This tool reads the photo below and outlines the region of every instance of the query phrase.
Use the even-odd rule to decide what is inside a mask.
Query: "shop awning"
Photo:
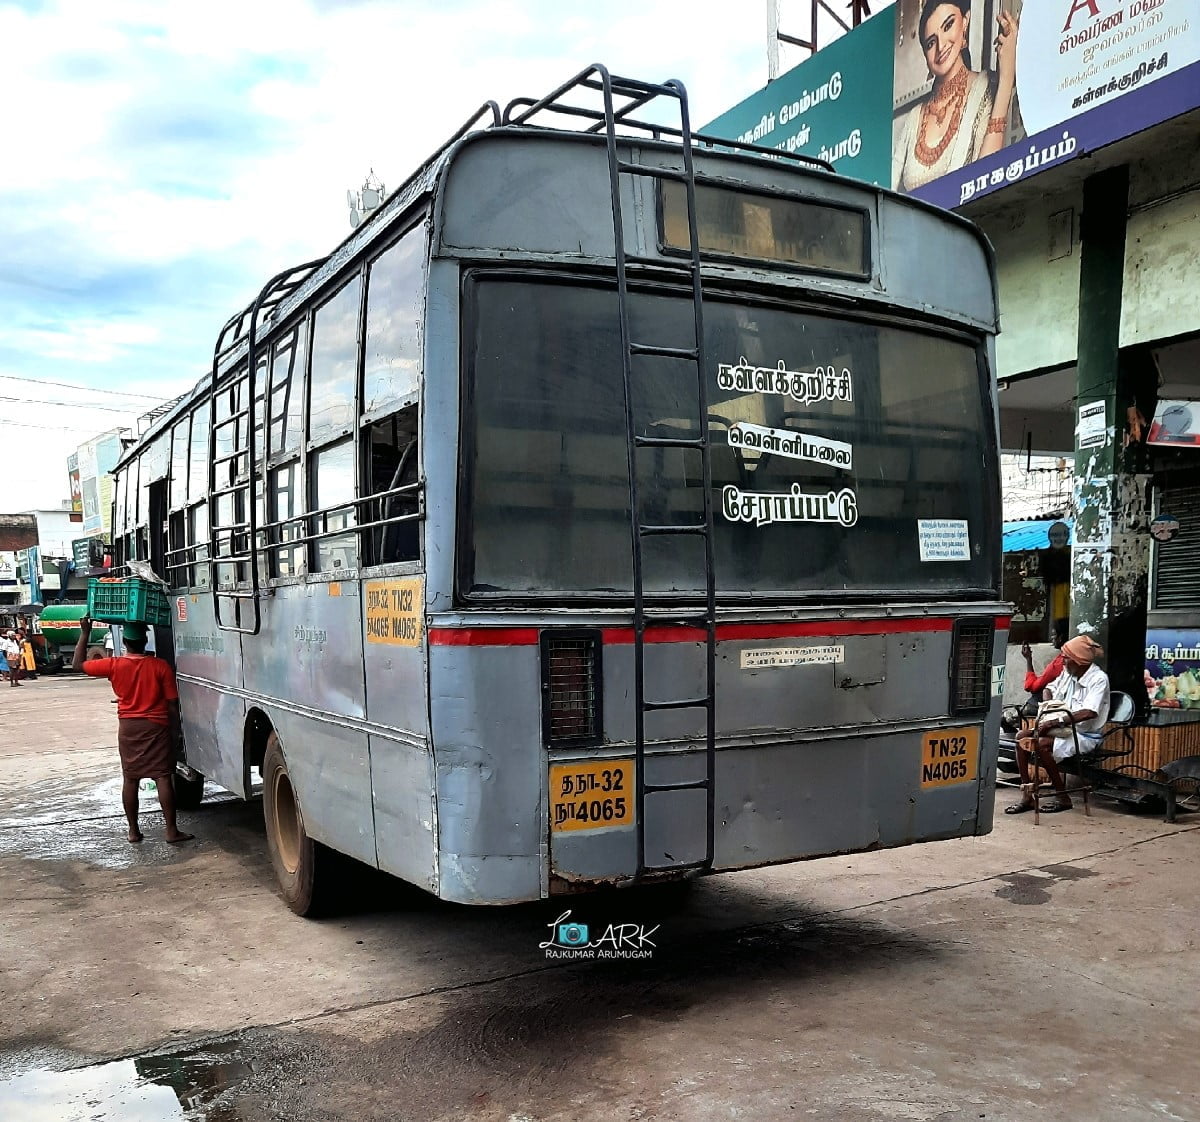
[[[1073,528],[1071,520],[1049,520],[1016,521],[1003,523],[1003,552],[1008,553],[1050,549],[1051,545],[1048,534],[1051,527],[1061,523],[1066,525],[1069,531]]]

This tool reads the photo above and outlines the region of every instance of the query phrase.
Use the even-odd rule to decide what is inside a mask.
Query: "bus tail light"
[[[991,620],[981,621],[958,621],[954,627],[950,671],[951,714],[955,715],[986,710],[990,705],[991,667],[991,656],[993,641],[993,625]]]
[[[541,645],[544,738],[547,744],[593,744],[601,741],[601,639],[599,631],[570,631],[542,632]]]

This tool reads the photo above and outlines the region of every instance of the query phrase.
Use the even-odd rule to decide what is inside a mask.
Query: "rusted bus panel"
[[[439,896],[463,903],[498,903],[536,899],[544,895],[544,860],[546,841],[544,790],[546,778],[541,738],[541,697],[537,645],[471,647],[430,645],[430,689],[438,830]]]
[[[246,709],[242,698],[217,685],[180,675],[178,681],[181,706],[182,728],[186,746],[186,760],[187,764],[224,788],[244,798],[249,797],[243,763],[242,743]]]
[[[716,754],[716,872],[989,832],[992,819],[979,819],[980,788],[989,783],[986,764],[988,738],[980,731],[976,780],[932,789],[922,789],[922,730],[911,729],[859,734],[842,730],[795,741],[723,743]],[[636,837],[633,829],[551,833],[551,873],[558,878],[593,881],[631,877],[636,867]],[[646,847],[655,862],[683,863],[703,857],[704,792],[689,790],[649,795],[646,806]],[[703,756],[692,745],[662,746],[647,755],[646,768],[654,783],[681,782],[703,774]]]
[[[263,707],[280,739],[290,778],[304,815],[304,827],[311,839],[374,867],[377,863],[374,815],[370,812],[372,778],[368,734],[348,722],[325,718],[313,712],[264,703]]]
[[[434,893],[438,893],[437,813],[433,756],[429,745],[378,734],[369,736],[372,792],[378,868]]]

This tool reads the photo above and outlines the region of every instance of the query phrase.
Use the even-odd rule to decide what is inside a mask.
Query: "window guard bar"
[[[249,521],[213,528],[208,539],[165,552],[166,566],[170,571],[194,564],[231,564],[252,562],[255,552],[305,546],[309,543],[331,537],[421,520],[425,515],[423,484],[419,481],[334,506],[291,516],[253,527],[259,535],[266,535],[267,539],[252,551],[234,554],[220,554],[216,552],[227,536],[231,545],[235,535],[248,536],[251,528]],[[418,509],[412,512],[334,528],[327,527],[329,518],[368,504],[407,496],[417,499]],[[278,536],[278,531],[289,526],[300,526],[320,518],[323,530],[284,538]],[[195,557],[197,550],[207,550],[207,557]]]

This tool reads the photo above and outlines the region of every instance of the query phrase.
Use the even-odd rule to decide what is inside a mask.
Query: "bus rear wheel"
[[[300,916],[316,916],[327,910],[332,880],[330,865],[333,854],[307,835],[300,805],[291,781],[278,737],[273,731],[267,741],[263,765],[263,803],[268,849],[281,894],[291,910]]]

